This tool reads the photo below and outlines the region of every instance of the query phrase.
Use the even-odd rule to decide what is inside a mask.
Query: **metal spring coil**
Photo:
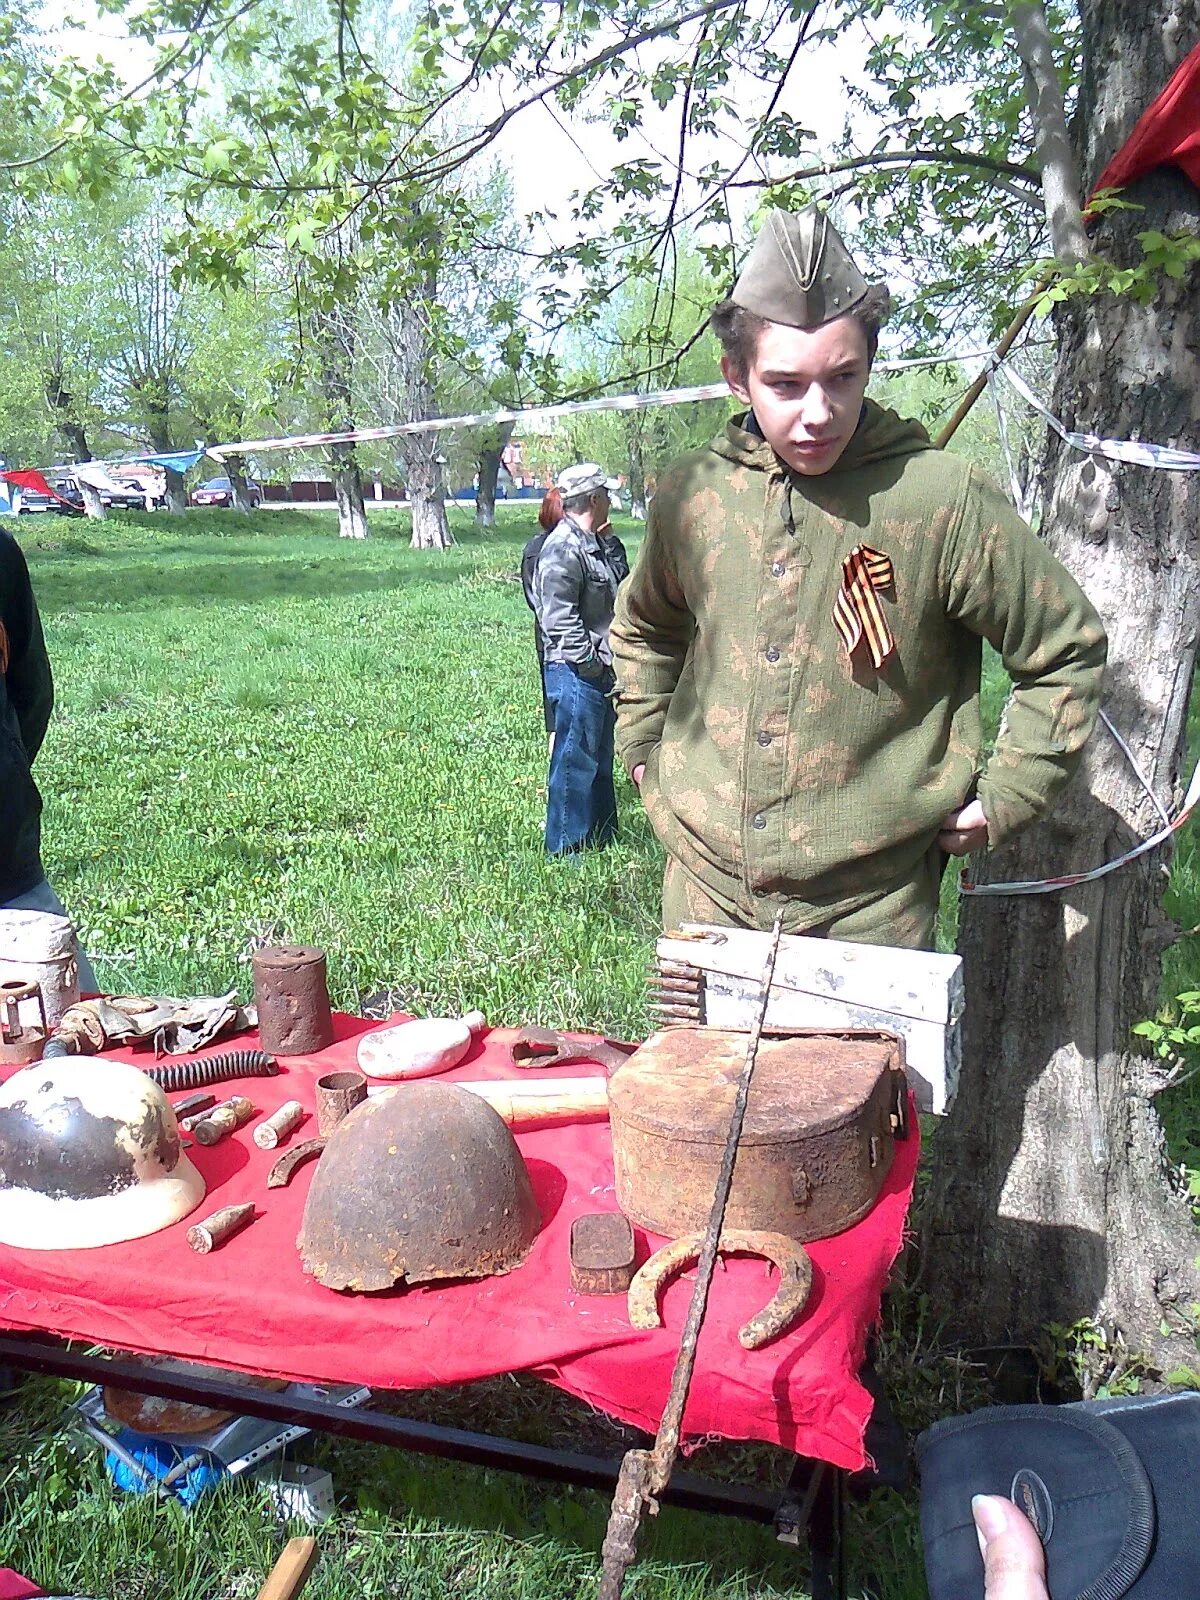
[[[272,1077],[278,1075],[280,1069],[275,1059],[259,1049],[245,1049],[222,1053],[204,1060],[191,1061],[146,1069],[146,1075],[167,1093],[206,1087],[218,1082],[245,1077]]]

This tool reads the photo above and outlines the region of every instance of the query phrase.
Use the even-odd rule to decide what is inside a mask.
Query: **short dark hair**
[[[565,512],[579,513],[586,512],[600,489],[594,489],[563,498],[562,503]]]
[[[762,332],[770,320],[747,310],[730,299],[724,299],[711,313],[709,323],[739,377],[744,380]],[[867,341],[868,365],[873,364],[878,350],[880,329],[891,312],[891,295],[885,283],[869,285],[865,296],[846,314],[856,319],[863,325]]]

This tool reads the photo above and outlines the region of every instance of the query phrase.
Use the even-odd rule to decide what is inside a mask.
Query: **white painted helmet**
[[[189,1214],[204,1199],[205,1182],[181,1149],[176,1117],[161,1089],[136,1067],[91,1056],[41,1061],[21,1069],[0,1087],[0,1244],[38,1250],[86,1248],[138,1238],[157,1232]]]

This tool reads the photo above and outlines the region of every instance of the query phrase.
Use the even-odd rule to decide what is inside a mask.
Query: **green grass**
[[[113,519],[103,526],[24,520],[18,528],[31,563],[57,679],[58,709],[39,766],[48,875],[80,922],[104,985],[133,993],[249,991],[245,950],[258,935],[317,943],[328,951],[332,998],[346,1009],[381,987],[421,1012],[480,1006],[494,1023],[543,1021],[637,1037],[645,1030],[644,969],[657,930],[661,855],[630,789],[621,779],[622,838],[611,851],[551,863],[542,850],[546,753],[528,613],[516,578],[521,546],[533,528],[534,506],[504,508],[497,532],[475,533],[466,511],[451,512],[459,544],[448,553],[411,552],[405,516],[384,511],[365,545],[338,542],[328,512]],[[594,1593],[606,1498],[327,1439],[308,1446],[335,1473],[340,1512],[324,1534],[313,1600],[426,1595],[561,1597]],[[0,1560],[78,1593],[132,1600],[205,1600],[254,1594],[283,1537],[265,1501],[244,1483],[205,1501],[192,1516],[109,1491],[91,1446],[74,1446],[54,1430],[66,1386],[38,1380],[0,1418]],[[630,1592],[637,1600],[806,1596],[803,1561],[755,1527],[667,1512],[651,1528]],[[412,1398],[430,1417],[617,1455],[628,1436],[574,1402],[525,1378]],[[947,1359],[921,1327],[919,1304],[894,1303],[882,1361],[903,1421],[913,1427],[980,1401],[979,1376]],[[917,1600],[924,1593],[913,1497],[879,1496],[852,1519],[856,1570],[878,1572],[887,1600]],[[1200,921],[1200,860],[1186,831],[1175,862],[1170,909],[1188,928]],[[778,1478],[780,1452],[727,1447],[702,1453],[700,1471]],[[1178,1149],[1200,1130],[1200,1084],[1163,1097]],[[1166,994],[1192,981],[1194,938],[1169,955]],[[985,689],[993,725],[1004,691],[993,665]],[[948,884],[941,937],[953,940],[954,895]]]

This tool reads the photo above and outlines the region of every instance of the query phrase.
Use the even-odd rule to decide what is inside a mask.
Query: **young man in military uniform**
[[[712,313],[729,388],[747,406],[707,448],[683,456],[661,479],[632,576],[622,588],[610,637],[619,687],[617,748],[668,856],[662,907],[666,927],[688,920],[768,929],[782,907],[786,932],[931,948],[944,859],[1003,842],[1044,814],[1074,770],[1097,714],[1107,640],[1094,608],[992,483],[965,459],[935,450],[922,427],[864,398],[888,292],[866,283],[829,220],[815,206],[799,214],[770,213],[731,298]],[[994,754],[981,765],[980,673],[983,638],[999,651],[1015,685]]]

